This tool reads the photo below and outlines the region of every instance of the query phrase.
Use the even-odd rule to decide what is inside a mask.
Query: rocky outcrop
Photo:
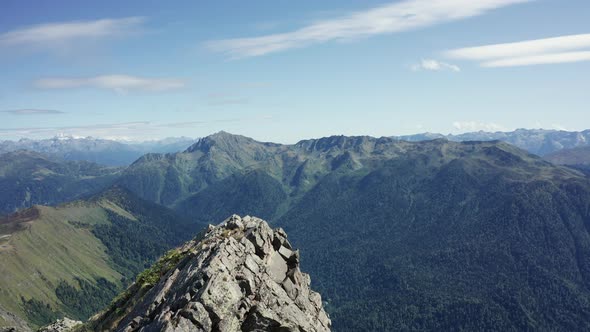
[[[310,277],[299,269],[299,252],[293,249],[282,229],[272,230],[266,222],[258,218],[233,216],[217,226],[211,226],[199,236],[175,251],[168,253],[150,270],[141,275],[136,283],[108,310],[92,319],[88,326],[90,330],[142,331],[329,331],[332,323],[322,307],[321,296],[310,289]]]
[[[44,327],[39,330],[38,332],[66,332],[71,331],[75,327],[83,324],[82,322],[69,319],[70,318],[63,318],[50,325]]]

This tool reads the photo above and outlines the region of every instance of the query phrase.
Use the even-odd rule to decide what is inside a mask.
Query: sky
[[[308,138],[335,135],[393,136],[425,132],[456,133],[475,131],[509,131],[519,128],[582,130],[590,128],[590,0],[348,0],[300,1],[276,0],[156,1],[144,0],[114,1],[51,1],[3,0],[0,4],[0,139],[46,138],[58,135],[87,136],[127,140],[149,140],[175,136],[201,137],[222,130],[262,140],[289,143]]]

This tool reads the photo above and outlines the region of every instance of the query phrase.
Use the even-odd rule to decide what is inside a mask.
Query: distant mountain
[[[182,153],[145,155],[125,170],[118,183],[145,198],[171,207],[195,221],[204,222],[232,213],[261,216],[288,231],[294,244],[305,249],[302,253],[303,267],[314,276],[314,286],[323,294],[336,331],[447,330],[590,330],[590,197],[590,180],[580,172],[555,165],[506,143],[497,141],[456,142],[440,139],[423,142],[410,142],[387,138],[337,136],[304,141],[291,145],[258,142],[249,138],[222,132],[202,139]]]
[[[35,206],[4,218],[0,220],[0,308],[26,321],[33,327],[46,324],[59,317],[66,316],[78,319],[87,319],[90,315],[106,306],[119,291],[126,287],[135,275],[147,267],[168,249],[189,239],[191,234],[198,232],[202,226],[192,226],[185,220],[166,208],[142,200],[123,189],[115,187],[85,200],[72,202],[58,207]],[[6,320],[0,320],[0,327],[15,324]]]
[[[9,213],[35,205],[51,205],[73,200],[82,196],[95,193],[109,186],[119,174],[122,169],[102,166],[93,163],[81,161],[64,161],[56,160],[35,152],[27,151],[17,151],[0,154],[0,215]]]
[[[586,130],[581,132],[576,132],[552,130],[534,129],[520,129],[510,132],[485,132],[481,131],[456,135],[446,135],[431,133],[426,133],[413,135],[397,136],[398,139],[410,141],[421,141],[441,138],[445,138],[452,141],[483,141],[500,140],[514,145],[520,148],[541,156],[564,149],[590,145],[590,130]]]
[[[65,136],[62,136],[49,139],[38,140],[24,139],[17,141],[0,141],[0,153],[9,152],[20,150],[26,150],[33,151],[66,160],[77,161],[87,161],[110,166],[125,166],[130,164],[144,154],[153,152],[158,153],[178,152],[184,150],[189,146],[194,143],[194,139],[183,137],[141,142],[126,142],[92,138],[76,138]]]

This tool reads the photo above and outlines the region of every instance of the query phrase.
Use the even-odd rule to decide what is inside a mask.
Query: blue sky
[[[223,130],[269,141],[286,142],[335,134],[385,136],[426,132],[457,133],[476,130],[505,131],[521,128],[537,128],[579,130],[590,128],[590,92],[590,2],[583,0],[427,0],[382,1],[370,0],[289,1],[104,1],[96,2],[3,0],[0,11],[0,139],[41,138],[62,134],[143,140],[174,136],[199,137]]]

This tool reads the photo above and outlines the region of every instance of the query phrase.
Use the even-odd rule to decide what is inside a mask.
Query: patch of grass
[[[137,284],[143,287],[151,287],[155,285],[160,279],[164,275],[171,269],[178,264],[178,263],[184,256],[178,249],[174,249],[169,251],[163,256],[153,265],[138,275],[136,281]]]

